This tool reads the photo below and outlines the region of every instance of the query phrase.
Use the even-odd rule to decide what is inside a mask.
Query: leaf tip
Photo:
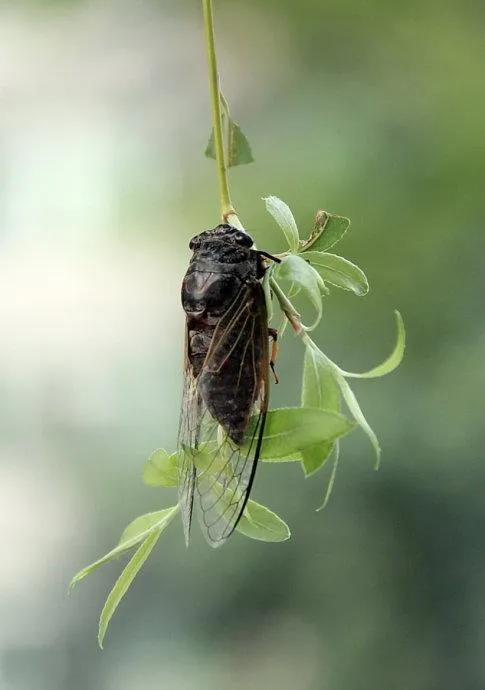
[[[374,466],[374,470],[377,471],[380,469],[381,461],[381,449],[379,445],[378,444],[375,450],[376,450],[376,458]]]
[[[405,328],[404,321],[402,315],[398,309],[394,309],[394,315],[395,315],[399,333],[402,334],[403,340],[404,342],[405,340]],[[404,347],[404,343],[403,341],[403,345]]]
[[[103,618],[105,608],[104,606],[100,617],[98,629],[98,633],[97,640],[100,651],[104,649],[104,640],[107,628],[107,626]]]
[[[69,595],[71,591],[86,575],[85,568],[74,575],[69,583],[68,588],[68,593]]]

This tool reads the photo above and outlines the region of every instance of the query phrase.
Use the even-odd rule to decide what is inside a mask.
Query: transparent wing
[[[217,325],[202,369],[196,380],[192,375],[190,363],[186,364],[182,412],[179,433],[179,498],[186,541],[188,541],[194,502],[202,530],[209,544],[215,547],[222,545],[233,532],[245,508],[253,482],[260,451],[268,400],[268,328],[264,298],[260,283],[244,287]]]
[[[186,364],[184,374],[184,383],[178,440],[178,484],[179,504],[186,544],[188,545],[192,518],[196,473],[194,459],[199,444],[201,417],[201,400],[197,390],[196,382]]]
[[[254,418],[250,432],[243,448],[239,448],[227,437],[217,445],[206,468],[197,474],[196,483],[196,500],[201,528],[209,544],[214,547],[220,546],[229,538],[236,527],[249,498],[256,470],[264,424],[264,413],[258,413]]]

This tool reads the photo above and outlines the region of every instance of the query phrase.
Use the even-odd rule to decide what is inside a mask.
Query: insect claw
[[[277,344],[278,333],[277,329],[272,328],[268,328],[268,334],[272,341],[272,346],[270,358],[269,365],[274,376],[275,384],[279,384],[279,379],[276,373],[275,366],[275,362],[277,358],[278,352],[278,342]]]
[[[274,362],[272,359],[269,363],[274,379],[275,384],[279,384],[279,379],[276,372]]]

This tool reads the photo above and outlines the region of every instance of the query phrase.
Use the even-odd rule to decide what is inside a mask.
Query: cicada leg
[[[277,329],[272,328],[268,328],[268,335],[272,341],[272,345],[269,364],[274,377],[275,384],[279,384],[279,379],[276,373],[275,367],[275,363],[277,358],[278,352],[278,343],[277,341],[278,337],[278,333]]]

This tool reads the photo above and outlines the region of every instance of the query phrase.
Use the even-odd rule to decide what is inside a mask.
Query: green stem
[[[221,116],[223,135],[226,141],[226,150],[227,154],[226,163],[226,170],[227,168],[227,161],[229,158],[229,153],[231,149],[231,131],[230,124],[231,120],[228,102],[224,96],[221,90],[220,92],[221,112]]]
[[[274,278],[270,277],[270,286],[279,304],[281,309],[292,326],[296,334],[301,335],[306,335],[299,314],[293,306]]]
[[[227,221],[229,216],[236,216],[230,198],[223,141],[221,110],[221,98],[215,45],[212,4],[212,0],[202,0],[206,41],[207,55],[208,64],[214,141],[214,146],[219,187],[221,213],[223,221]]]

